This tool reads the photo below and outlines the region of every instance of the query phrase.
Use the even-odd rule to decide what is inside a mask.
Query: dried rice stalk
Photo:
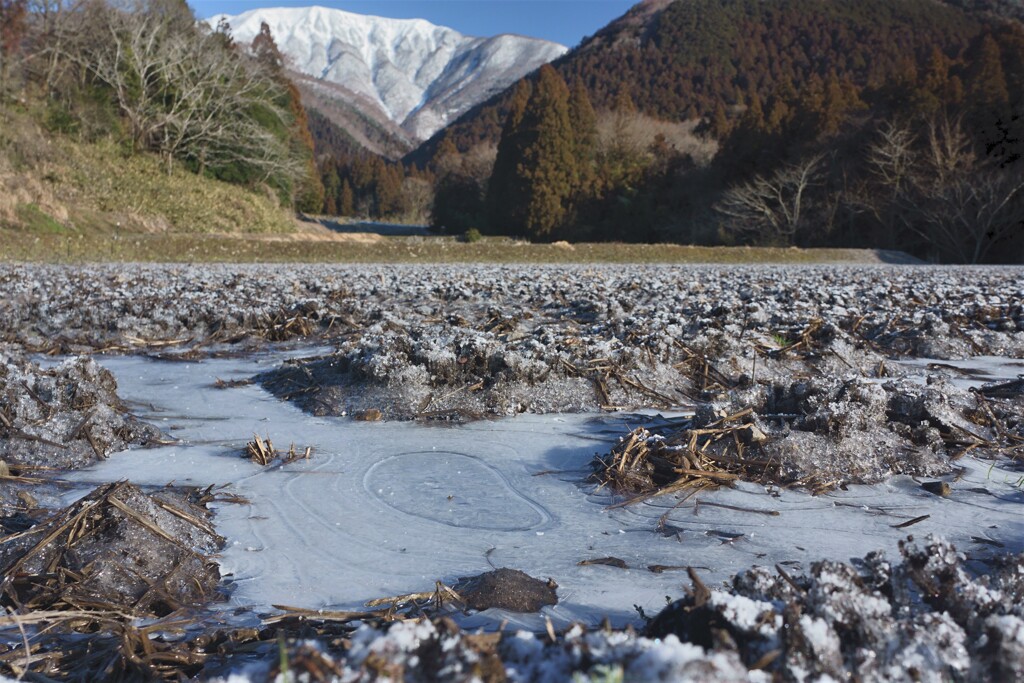
[[[751,457],[751,451],[769,438],[750,419],[750,410],[726,416],[706,427],[693,430],[688,422],[678,431],[667,438],[653,434],[642,426],[631,432],[607,455],[596,458],[593,479],[619,493],[636,494],[626,504],[687,489],[713,488],[730,484],[739,478],[778,482],[782,475],[777,463],[768,459]]]
[[[275,459],[280,458],[283,465],[300,459],[310,460],[312,453],[312,447],[308,446],[302,451],[297,450],[295,444],[291,444],[288,451],[284,453],[275,449],[269,438],[265,439],[254,433],[253,440],[247,443],[244,456],[261,466],[267,466]]]

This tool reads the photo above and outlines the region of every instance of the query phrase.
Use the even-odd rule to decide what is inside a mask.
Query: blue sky
[[[357,13],[396,18],[420,18],[455,29],[467,35],[490,36],[502,33],[514,33],[551,40],[573,47],[583,39],[626,12],[637,0],[318,0],[188,0],[199,19],[221,13],[236,14],[259,7],[266,7],[323,5]]]

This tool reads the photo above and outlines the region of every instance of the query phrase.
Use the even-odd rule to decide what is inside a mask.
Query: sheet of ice
[[[937,372],[947,376],[951,376],[950,380],[953,385],[966,389],[979,387],[987,383],[1011,381],[1024,374],[1024,360],[992,356],[978,356],[969,358],[954,360],[944,360],[924,358],[912,358],[899,360],[899,364],[916,376],[925,377],[931,372]]]
[[[213,382],[248,377],[278,359],[266,357],[170,363],[135,357],[102,358],[118,379],[120,393],[145,417],[181,442],[170,446],[125,452],[73,476],[87,491],[93,483],[127,479],[139,484],[227,484],[251,503],[218,505],[216,528],[230,540],[219,561],[236,585],[229,606],[266,611],[275,603],[309,608],[358,609],[368,599],[431,589],[437,579],[448,582],[504,565],[559,582],[560,605],[545,610],[558,627],[574,620],[592,624],[607,616],[617,625],[636,620],[635,604],[652,615],[689,582],[679,570],[652,571],[648,568],[694,566],[710,586],[753,564],[781,564],[796,572],[816,559],[848,559],[878,548],[895,555],[897,541],[910,533],[940,532],[972,556],[982,557],[997,549],[1024,551],[1020,474],[965,457],[959,464],[964,469],[949,498],[933,496],[908,477],[817,497],[798,491],[773,491],[752,483],[701,495],[676,508],[679,498],[667,496],[636,505],[609,509],[617,499],[585,482],[592,457],[636,425],[637,415],[534,415],[455,426],[435,426],[311,417],[254,385],[218,390]],[[278,448],[313,446],[312,459],[264,469],[239,456],[254,433],[270,437]],[[541,616],[485,613],[464,620],[467,626],[493,626],[507,616],[515,627],[542,628]],[[629,569],[577,563],[611,556],[625,560]],[[928,514],[908,529],[896,525]],[[655,528],[665,514],[665,530]]]

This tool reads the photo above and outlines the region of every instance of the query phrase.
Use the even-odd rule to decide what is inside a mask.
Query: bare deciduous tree
[[[10,87],[14,71],[14,63],[20,58],[27,28],[27,15],[28,9],[26,0],[0,0],[0,104]]]
[[[940,117],[927,122],[923,144],[917,144],[917,137],[907,126],[884,126],[869,156],[870,166],[876,177],[893,190],[886,206],[870,199],[865,202],[876,216],[892,219],[929,244],[933,250],[946,259],[976,264],[988,259],[997,245],[1024,228],[1024,174],[1019,170],[998,168],[989,159],[979,158],[960,120]]]
[[[879,130],[879,140],[870,147],[868,155],[868,163],[877,176],[894,195],[903,190],[913,169],[916,154],[914,149],[918,138],[908,127],[886,122]]]
[[[427,180],[420,178],[407,177],[402,180],[402,194],[403,220],[411,223],[422,224],[429,222],[430,218],[433,199],[433,187]]]
[[[59,91],[61,84],[78,64],[72,56],[81,46],[85,33],[82,29],[83,10],[89,4],[89,0],[30,0],[29,5],[31,21],[29,53],[26,58],[35,79],[51,95]]]
[[[715,209],[727,218],[725,229],[732,235],[768,243],[791,245],[806,221],[807,191],[819,181],[818,176],[825,156],[819,153],[799,163],[785,166],[767,177],[757,177],[750,181],[728,189]]]
[[[171,83],[171,74],[180,67],[180,62],[187,58],[187,50],[180,49],[168,27],[166,17],[139,12],[124,11],[104,3],[94,3],[85,17],[93,39],[87,39],[73,55],[83,68],[109,87],[112,91],[122,114],[130,125],[132,143],[137,151],[151,148],[158,138],[165,98]]]
[[[942,252],[960,262],[975,263],[986,261],[998,244],[1016,232],[1024,231],[1024,177],[1019,173],[990,168],[985,168],[958,175],[941,184],[931,184],[919,203],[920,218],[909,223],[910,228],[933,243]]]
[[[718,150],[718,143],[699,135],[695,131],[700,122],[695,120],[679,122],[663,120],[637,113],[625,118],[613,112],[601,112],[597,118],[597,138],[598,151],[603,157],[636,158],[643,164],[651,163],[650,150],[659,136],[678,154],[689,155],[698,166],[705,166],[711,162]]]
[[[924,176],[920,172],[914,176],[917,183],[928,182],[941,184],[973,172],[979,168],[980,164],[971,140],[962,125],[962,121],[958,118],[951,119],[945,116],[929,119],[927,127],[927,157],[923,161],[921,171],[928,170]]]
[[[178,158],[193,161],[199,169],[238,162],[254,165],[270,175],[281,174],[297,177],[302,173],[301,164],[289,155],[287,145],[256,120],[257,108],[261,122],[272,122],[276,128],[286,128],[291,124],[289,112],[274,102],[273,94],[278,87],[257,65],[240,55],[227,57],[210,43],[215,39],[210,36],[188,39],[178,35],[166,48],[172,55],[167,75],[174,91],[164,97],[163,105],[155,120],[160,138],[155,142],[166,161]]]
[[[248,55],[229,48],[219,36],[197,26],[174,1],[126,0],[120,4],[96,0],[75,9],[76,22],[54,22],[55,29],[66,33],[59,58],[74,64],[81,73],[102,83],[110,90],[129,128],[134,149],[158,152],[170,171],[175,161],[188,161],[197,171],[220,169],[239,164],[248,168],[247,175],[261,181],[276,180],[289,186],[304,174],[303,162],[291,153],[286,134],[292,124],[283,85]]]

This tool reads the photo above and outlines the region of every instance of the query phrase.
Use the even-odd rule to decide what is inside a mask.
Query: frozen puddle
[[[1024,360],[992,356],[978,356],[972,358],[953,360],[946,360],[919,358],[899,360],[899,364],[922,379],[931,371],[939,372],[947,376],[953,385],[966,389],[979,387],[987,383],[1013,381],[1024,374]]]
[[[278,360],[266,357],[171,364],[137,357],[100,359],[118,378],[119,392],[139,414],[181,441],[177,445],[119,453],[94,468],[72,474],[85,493],[95,483],[126,479],[141,485],[223,485],[252,502],[217,506],[216,528],[229,542],[219,561],[235,585],[228,607],[270,612],[270,605],[357,610],[369,599],[431,589],[437,579],[447,583],[503,565],[558,582],[560,604],[543,612],[559,627],[575,620],[593,624],[607,617],[615,624],[637,621],[636,605],[653,615],[690,582],[680,568],[693,565],[710,586],[754,564],[780,565],[797,572],[819,559],[848,560],[879,548],[896,557],[898,540],[910,534],[941,533],[979,562],[994,552],[1024,551],[1022,475],[968,457],[956,464],[964,468],[949,499],[934,496],[906,477],[817,497],[750,484],[700,495],[700,504],[667,496],[633,506],[608,509],[617,500],[584,482],[593,454],[607,451],[613,439],[636,426],[636,415],[534,415],[455,426],[363,422],[310,416],[253,385],[217,390],[213,382],[248,377]],[[269,437],[279,449],[313,447],[312,459],[264,469],[239,456],[254,433]],[[487,612],[462,620],[468,626],[495,626],[507,617],[514,626],[542,628],[543,617]],[[629,569],[578,562],[609,557],[623,559]],[[910,527],[896,526],[927,515]]]

